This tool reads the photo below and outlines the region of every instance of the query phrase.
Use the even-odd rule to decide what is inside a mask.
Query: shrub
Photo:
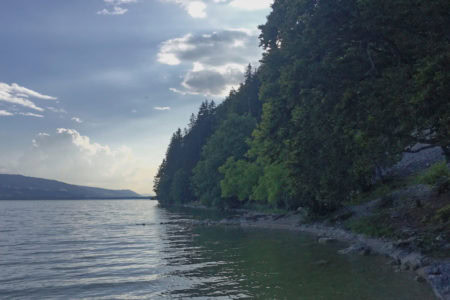
[[[374,237],[394,237],[394,229],[388,224],[387,220],[388,216],[381,214],[379,215],[369,216],[347,222],[347,228],[354,232]]]
[[[438,182],[438,180],[444,177],[449,178],[450,178],[450,170],[447,165],[445,161],[441,161],[443,162],[436,163],[434,164],[417,177],[417,179],[418,183],[434,185]]]
[[[450,218],[450,204],[447,205],[436,211],[436,214],[434,218],[435,220],[440,221],[444,223],[448,221]]]

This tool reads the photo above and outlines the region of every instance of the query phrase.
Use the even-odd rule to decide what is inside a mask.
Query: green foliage
[[[222,197],[234,197],[241,201],[251,200],[257,203],[268,204],[273,207],[283,208],[291,208],[293,201],[289,192],[290,177],[287,168],[281,164],[273,164],[263,168],[258,163],[254,163],[243,160],[236,161],[232,156],[219,170],[224,175],[224,179],[221,181]]]
[[[280,208],[293,209],[302,206],[317,214],[325,214],[371,191],[376,172],[392,165],[401,158],[401,153],[418,143],[440,146],[450,160],[450,84],[450,74],[447,70],[450,63],[450,19],[448,15],[450,4],[449,0],[401,0],[397,1],[377,0],[276,0],[265,24],[261,26],[260,42],[265,51],[259,69],[254,73],[250,65],[245,75],[245,81],[217,107],[212,103],[203,102],[197,115],[192,116],[188,129],[182,134],[179,130],[173,137],[165,158],[155,179],[155,190],[161,202],[168,204],[199,200],[206,204],[222,207],[255,202]],[[433,183],[444,172],[441,165],[420,180]]]
[[[439,221],[443,223],[448,222],[450,219],[450,204],[447,205],[436,211],[436,213],[433,219],[437,221]]]
[[[437,183],[439,179],[444,178],[442,177],[449,178],[450,178],[450,170],[446,162],[442,162],[436,163],[431,166],[426,170],[417,176],[417,182],[419,183],[433,185]]]
[[[166,157],[163,161],[159,168],[154,180],[154,190],[160,200],[161,204],[170,204],[174,202],[171,193],[172,184],[173,178],[176,172],[180,169],[181,165],[180,156],[182,152],[182,139],[183,139],[180,128],[173,135],[170,143],[166,153]]]
[[[265,165],[283,162],[296,183],[289,192],[318,213],[334,209],[353,195],[366,190],[372,183],[375,169],[392,165],[399,158],[402,151],[418,142],[438,145],[447,150],[449,143],[449,129],[448,73],[443,70],[448,63],[449,43],[443,36],[448,36],[449,20],[441,10],[449,7],[448,1],[397,1],[351,0],[339,1],[277,0],[266,24],[261,27],[261,44],[266,50],[260,70],[261,82],[260,96],[264,102],[262,120],[255,132],[250,153]]]
[[[253,193],[253,188],[257,185],[261,172],[261,168],[256,164],[241,160],[236,161],[234,157],[230,157],[223,166],[218,169],[224,176],[223,180],[220,183],[222,193],[222,197],[229,198],[235,198],[242,202],[243,202],[249,199]]]
[[[191,114],[189,125],[183,132],[179,129],[173,136],[165,157],[154,180],[154,189],[161,204],[166,205],[181,204],[198,200],[207,205],[214,205],[220,207],[233,206],[236,201],[232,198],[225,199],[221,197],[220,182],[224,176],[217,170],[231,156],[241,159],[248,149],[247,141],[256,125],[256,120],[260,119],[262,107],[258,97],[258,92],[260,83],[258,78],[249,65],[245,74],[245,80],[238,90],[233,90],[223,103],[216,107],[213,101],[206,101],[202,103],[197,114]]]
[[[290,208],[292,200],[289,193],[290,177],[288,169],[282,164],[272,164],[264,168],[263,175],[259,178],[258,183],[251,196],[250,195],[250,199],[262,202],[270,203],[269,204],[274,207],[281,207]]]
[[[158,172],[154,180],[154,190],[160,203],[163,205],[181,204],[195,200],[190,182],[190,178],[194,167],[200,159],[200,150],[206,142],[207,138],[212,134],[215,122],[214,113],[216,108],[214,102],[205,101],[201,104],[197,116],[191,116],[191,122],[188,129],[184,129],[184,135],[179,128],[173,135],[167,151],[166,156],[159,168]]]
[[[222,174],[218,170],[220,166],[224,164],[229,157],[241,158],[247,151],[248,147],[246,140],[250,135],[256,125],[255,119],[247,116],[240,116],[232,113],[228,117],[214,133],[203,148],[201,159],[193,170],[193,174],[192,181],[195,192],[195,194],[201,202],[207,205],[213,204],[217,206],[221,206],[221,195],[220,182],[223,178]],[[226,203],[231,205],[233,203]]]
[[[366,203],[372,200],[389,195],[395,188],[395,187],[388,184],[382,184],[382,183],[373,187],[373,188],[366,192],[356,194],[352,197],[350,197],[348,201],[344,202],[345,205],[357,205],[361,204]]]
[[[180,204],[184,202],[188,202],[183,198],[190,194],[189,176],[186,172],[185,170],[181,169],[176,172],[175,173],[172,182],[170,190],[170,198],[174,202]]]
[[[388,215],[378,214],[380,215],[371,216],[349,221],[346,224],[347,228],[357,233],[363,234],[374,237],[394,237],[395,233],[393,228],[389,224],[388,220],[389,216]]]

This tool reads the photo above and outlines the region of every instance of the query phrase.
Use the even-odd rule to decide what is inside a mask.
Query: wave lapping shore
[[[389,257],[394,271],[408,271],[415,272],[415,279],[420,282],[427,282],[432,288],[435,294],[438,299],[446,300],[450,300],[450,261],[435,259],[422,254],[419,250],[409,246],[409,240],[401,240],[395,241],[383,238],[384,239],[373,238],[351,232],[337,226],[331,226],[324,223],[312,223],[306,224],[302,222],[301,214],[297,212],[293,212],[285,214],[268,214],[248,211],[241,215],[225,218],[221,220],[196,220],[192,221],[192,225],[197,226],[238,226],[246,228],[255,228],[272,229],[291,230],[316,235],[319,243],[331,243],[335,241],[343,241],[349,243],[349,247],[339,250],[339,253],[345,255],[367,255],[374,254]]]

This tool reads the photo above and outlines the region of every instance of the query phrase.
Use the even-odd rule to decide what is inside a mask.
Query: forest
[[[233,208],[256,205],[292,210],[302,207],[315,214],[326,214],[338,208],[346,202],[371,189],[384,170],[398,162],[403,152],[415,152],[425,148],[441,146],[448,162],[450,158],[450,71],[450,1],[446,0],[276,0],[265,24],[260,26],[260,42],[263,52],[259,67],[255,69],[249,65],[243,82],[218,105],[213,101],[204,101],[185,129],[178,129],[172,137],[164,159],[154,180],[154,190],[161,205],[179,205],[195,202],[219,208]]]

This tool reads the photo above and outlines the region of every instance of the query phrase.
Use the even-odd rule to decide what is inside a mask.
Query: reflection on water
[[[425,285],[413,281],[409,273],[394,273],[383,258],[342,256],[335,253],[343,244],[320,245],[312,238],[298,233],[278,231],[219,227],[189,227],[192,211],[168,211],[158,207],[154,201],[133,200],[123,201],[112,200],[108,201],[0,201],[0,298],[53,299],[81,298],[92,299],[255,299],[433,299],[430,289]],[[317,263],[324,260],[328,263]]]

